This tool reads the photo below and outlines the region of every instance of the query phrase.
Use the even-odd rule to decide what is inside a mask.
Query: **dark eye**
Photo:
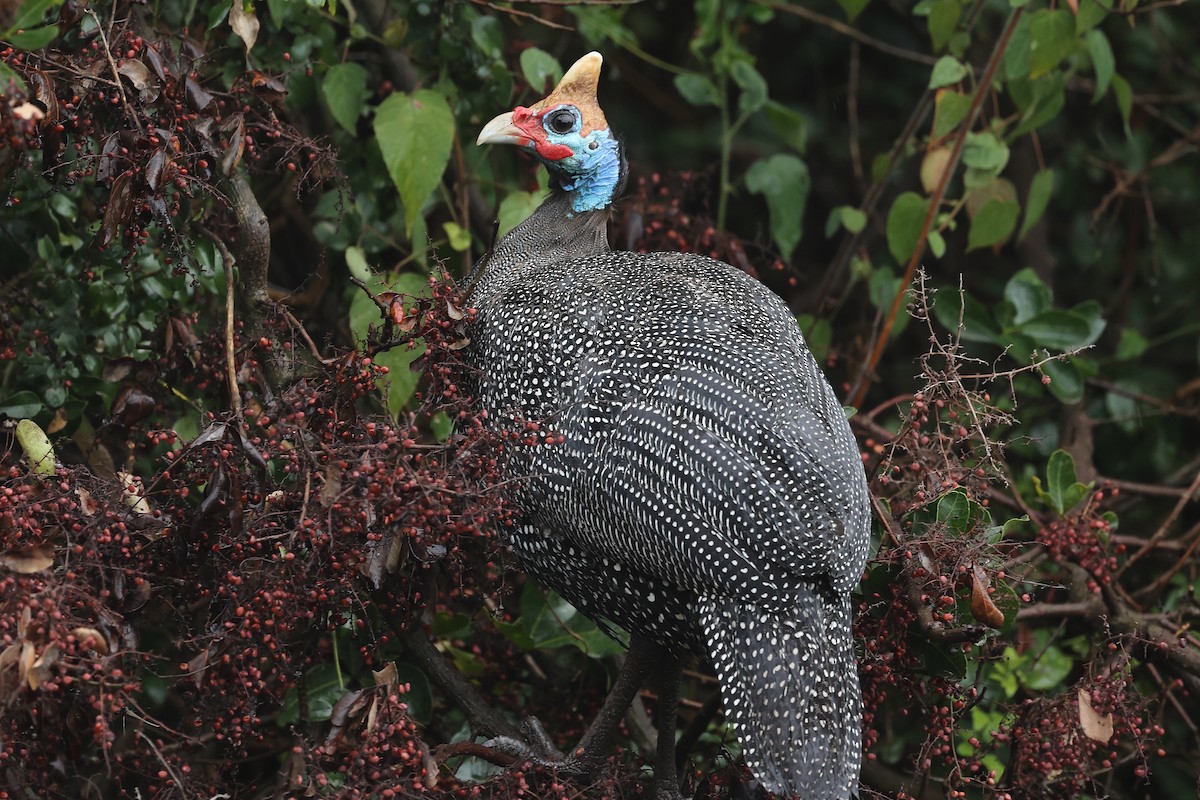
[[[570,133],[575,126],[575,115],[570,111],[566,109],[560,109],[551,113],[546,121],[547,127],[552,133],[561,134],[565,134]]]

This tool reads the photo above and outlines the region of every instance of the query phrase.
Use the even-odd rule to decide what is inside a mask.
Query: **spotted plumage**
[[[547,164],[556,190],[534,215],[507,235],[476,271],[470,299],[477,312],[469,349],[479,402],[497,426],[536,419],[562,439],[556,444],[512,448],[507,468],[515,478],[521,518],[509,541],[528,571],[592,617],[609,621],[678,651],[692,650],[712,660],[727,715],[742,744],[747,764],[767,789],[815,800],[849,797],[856,787],[861,751],[861,702],[851,640],[849,594],[861,575],[868,549],[869,505],[863,468],[841,406],[808,350],[791,311],[762,284],[726,264],[693,254],[612,252],[605,234],[609,208],[625,174],[621,152],[594,100],[601,57],[593,53],[578,61],[548,101],[496,118],[481,133],[480,142],[505,142],[528,148]]]

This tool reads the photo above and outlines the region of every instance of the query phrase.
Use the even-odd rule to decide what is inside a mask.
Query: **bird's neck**
[[[573,156],[550,167],[552,188],[563,193],[569,198],[571,211],[575,213],[603,210],[612,204],[623,187],[626,171],[621,144],[616,138],[607,136],[593,140],[597,145],[597,149],[585,151],[585,156]]]

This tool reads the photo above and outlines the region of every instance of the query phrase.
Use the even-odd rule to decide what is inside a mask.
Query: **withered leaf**
[[[23,547],[13,548],[0,554],[0,565],[8,569],[21,574],[31,574],[46,571],[54,565],[54,546],[47,544],[39,544]]]
[[[189,104],[194,111],[204,111],[213,101],[212,95],[202,88],[198,82],[190,76],[186,78],[185,85],[186,96]]]
[[[133,194],[129,172],[123,172],[115,179],[98,234],[98,244],[102,249],[118,238],[119,228],[128,218]]]
[[[149,83],[150,72],[144,63],[137,58],[124,60],[117,68],[118,73],[126,78],[135,89],[141,90],[146,89]]]
[[[1089,692],[1081,687],[1077,694],[1081,728],[1085,735],[1097,742],[1106,743],[1112,738],[1114,731],[1113,715],[1110,713],[1102,715],[1098,714],[1092,705]]]
[[[971,612],[977,621],[996,629],[1001,629],[1004,625],[1004,615],[992,599],[987,591],[988,581],[986,573],[976,564],[972,572]]]

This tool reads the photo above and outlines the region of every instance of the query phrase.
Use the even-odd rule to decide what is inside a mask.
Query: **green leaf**
[[[1019,671],[1023,685],[1029,689],[1043,692],[1059,689],[1074,668],[1075,664],[1073,659],[1056,646],[1049,645],[1029,664]]]
[[[957,59],[952,56],[947,55],[939,58],[932,68],[928,88],[935,89],[956,84],[968,75],[968,68]]]
[[[346,63],[333,66],[326,73],[321,86],[322,93],[332,115],[341,127],[351,134],[356,133],[358,120],[361,115],[368,96],[367,83],[368,72],[357,63]]]
[[[1018,22],[1010,38],[1008,46],[1004,54],[1004,72],[1007,82],[1019,79],[1027,79],[1029,75],[1031,59],[1031,40],[1030,23],[1032,18],[1028,15],[1024,15]]]
[[[801,238],[803,215],[811,183],[811,179],[808,168],[799,157],[789,154],[777,154],[753,163],[745,175],[746,186],[751,192],[764,195],[767,200],[772,237],[784,258],[788,260]]]
[[[1031,54],[1029,77],[1035,79],[1055,68],[1074,51],[1078,44],[1075,32],[1075,24],[1073,15],[1069,10],[1063,9],[1052,10],[1044,9],[1033,14],[1030,24],[1030,48]]]
[[[848,21],[853,22],[862,11],[868,4],[870,0],[838,0],[838,4],[846,14]]]
[[[0,90],[8,94],[10,86],[15,94],[22,94],[27,92],[27,86],[23,78],[4,63],[0,61]]]
[[[1079,402],[1083,399],[1084,391],[1084,382],[1078,368],[1071,359],[1046,362],[1041,369],[1051,381],[1047,387],[1052,395],[1062,402],[1070,404]]]
[[[886,227],[886,234],[889,250],[894,259],[902,266],[907,264],[917,246],[922,225],[928,210],[927,199],[914,192],[905,192],[897,197],[889,212]]]
[[[1107,91],[1115,72],[1115,58],[1111,45],[1103,32],[1097,28],[1087,32],[1086,41],[1096,79],[1095,89],[1093,95],[1093,103],[1098,102]]]
[[[1058,309],[1051,309],[1019,326],[1019,331],[1033,340],[1038,346],[1057,351],[1065,351],[1085,346],[1093,342],[1093,332],[1089,321],[1076,312]]]
[[[1065,104],[1065,78],[1061,72],[1053,72],[1034,81],[1015,80],[1009,83],[1009,93],[1022,112],[1022,119],[1016,128],[1009,133],[1009,138],[1014,139],[1038,128],[1056,117]]]
[[[769,125],[782,142],[792,148],[798,153],[803,154],[807,145],[808,118],[803,114],[787,106],[773,100],[768,99],[764,107],[766,119]]]
[[[768,86],[766,81],[749,61],[739,60],[732,63],[729,73],[740,89],[739,100],[739,111],[743,114],[751,114],[762,108],[766,102],[768,93]]]
[[[48,26],[32,28],[19,33],[10,33],[7,37],[8,43],[21,50],[32,51],[44,48],[57,38],[59,31],[57,25],[48,25]]]
[[[927,22],[929,32],[932,40],[934,53],[943,50],[957,26],[961,13],[961,7],[960,0],[933,0]]]
[[[531,192],[515,192],[506,196],[501,202],[498,209],[497,216],[499,222],[498,237],[501,238],[518,225],[525,221],[541,204],[546,199],[547,191],[540,190]]]
[[[61,5],[63,0],[26,0],[20,7],[16,14],[8,31],[0,31],[5,34],[5,38],[14,31],[32,28],[45,22],[47,12]]]
[[[1132,109],[1133,95],[1132,89],[1128,81],[1118,74],[1113,74],[1111,84],[1122,119],[1127,138],[1132,138],[1132,132],[1129,124]]]
[[[13,419],[32,418],[42,411],[44,405],[42,401],[34,392],[27,390],[22,390],[7,396],[0,401],[0,415]]]
[[[980,209],[971,221],[968,237],[967,252],[1000,244],[1007,240],[1015,228],[1020,209],[1016,202],[989,200]]]
[[[946,330],[958,334],[961,320],[961,338],[965,341],[999,344],[1003,345],[1002,333],[985,306],[969,294],[952,289],[942,289],[936,293],[936,301],[933,308],[935,318]]]
[[[852,234],[858,234],[864,229],[867,221],[866,213],[852,206],[840,206],[832,209],[826,224],[826,238],[832,237],[839,228],[844,228]]]
[[[22,419],[16,424],[15,435],[34,474],[45,477],[55,475],[57,470],[55,453],[52,444],[43,429],[30,419]]]
[[[536,47],[529,47],[522,51],[519,60],[521,71],[526,81],[534,92],[541,93],[550,91],[561,79],[564,73],[562,67],[554,56]]]
[[[1054,170],[1047,168],[1036,173],[1031,183],[1026,201],[1024,218],[1017,239],[1023,239],[1030,229],[1040,221],[1047,207],[1054,188]]]
[[[933,139],[942,139],[954,130],[966,116],[971,104],[971,97],[960,92],[952,91],[939,92],[936,100],[933,130]]]
[[[948,532],[955,536],[962,536],[972,532],[977,526],[990,527],[991,515],[981,504],[969,498],[963,489],[959,488],[945,493],[938,499],[936,509],[936,521],[945,526]]]
[[[447,236],[448,242],[451,248],[457,252],[465,252],[470,248],[471,242],[471,233],[453,221],[447,221],[442,224],[443,230]]]
[[[475,18],[471,24],[471,38],[476,47],[484,56],[493,61],[501,61],[503,53],[504,37],[502,27],[498,18],[488,15],[482,15]]]
[[[993,133],[989,131],[978,133],[968,133],[963,147],[961,159],[966,166],[995,174],[1003,170],[1009,159],[1009,149],[1007,144]]]
[[[1117,346],[1115,356],[1117,360],[1130,360],[1140,358],[1149,347],[1149,341],[1135,329],[1125,327],[1121,332]],[[4,408],[0,407],[1,414]]]
[[[323,663],[310,668],[305,674],[307,697],[307,717],[310,722],[321,722],[330,719],[333,707],[346,691],[344,684],[333,664]],[[299,722],[299,689],[293,686],[284,696],[280,710],[274,721],[281,727],[285,727]]]
[[[1004,298],[1014,309],[1012,324],[1020,325],[1032,319],[1051,308],[1053,299],[1052,291],[1037,275],[1031,268],[1024,268],[1013,275],[1005,285]]]
[[[410,95],[394,94],[385,99],[378,108],[374,123],[377,140],[386,166],[404,204],[406,228],[411,231],[415,221],[421,214],[423,204],[438,185],[449,160],[454,132],[454,119],[444,97],[432,90],[420,90]]]
[[[408,690],[403,693],[403,700],[408,707],[408,714],[419,724],[426,725],[432,720],[432,694],[430,685],[427,677],[421,669],[415,665],[404,661],[396,661],[395,665],[398,683],[402,686],[407,684]]]
[[[722,99],[716,86],[709,78],[697,73],[687,73],[674,76],[674,83],[678,92],[690,103],[697,106],[708,105],[718,106],[722,104]]]
[[[930,253],[936,258],[940,259],[945,255],[946,249],[946,243],[942,234],[936,230],[930,230],[927,237],[927,242],[929,246]]]
[[[411,370],[411,364],[425,352],[424,342],[418,339],[412,347],[399,346],[378,354],[375,358],[375,363],[388,368],[388,373],[379,379],[378,388],[385,394],[387,409],[394,418],[412,397],[420,376]],[[414,273],[403,273],[390,282],[384,280],[383,276],[373,275],[367,283],[372,292],[391,291],[413,298],[428,297],[430,292],[428,281],[424,276]],[[359,340],[364,340],[371,325],[382,325],[380,310],[376,303],[362,291],[356,291],[352,297],[349,315],[350,328]]]
[[[1112,0],[1080,0],[1075,22],[1076,34],[1081,35],[1085,34],[1105,19],[1111,9],[1113,4]]]
[[[437,411],[430,419],[430,428],[436,440],[440,442],[446,441],[452,432],[454,427],[454,422],[444,411]]]

